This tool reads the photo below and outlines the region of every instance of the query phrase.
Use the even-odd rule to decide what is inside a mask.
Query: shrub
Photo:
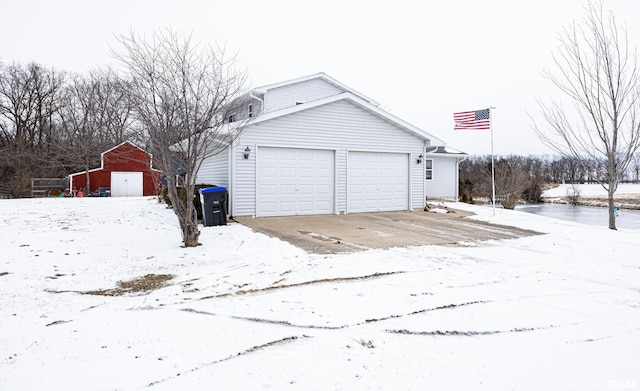
[[[523,192],[522,197],[526,202],[531,203],[538,203],[542,202],[542,190],[540,185],[534,180],[532,180],[528,188]]]
[[[196,184],[194,187],[194,194],[193,203],[197,214],[197,218],[201,220],[202,218],[202,206],[201,204],[199,190],[203,188],[216,187],[216,185],[204,184]],[[171,201],[168,194],[168,187],[164,186],[161,193],[162,198],[167,205],[171,208]],[[181,202],[186,202],[186,189],[183,187],[177,187],[178,197],[183,201]]]

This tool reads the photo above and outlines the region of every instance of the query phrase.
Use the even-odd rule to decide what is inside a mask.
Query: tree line
[[[26,64],[8,64],[0,62],[0,182],[12,197],[24,197],[30,194],[31,178],[45,177],[63,177],[71,173],[91,169],[100,164],[100,153],[126,140],[136,140],[144,145],[144,140],[139,138],[134,125],[131,99],[126,82],[109,72],[94,71],[87,74],[77,74],[58,70],[34,63]]]
[[[546,184],[576,183],[601,183],[606,180],[607,172],[607,159],[579,159],[571,156],[553,155],[530,156],[508,155],[494,157],[495,173],[496,202],[508,209],[513,209],[518,202],[526,202],[533,203],[540,202],[542,193]],[[491,200],[492,196],[491,170],[492,162],[490,154],[479,156],[470,156],[460,163],[459,184],[459,196],[462,201],[470,202],[474,200],[486,199]],[[640,153],[636,153],[626,171],[621,174],[620,182],[640,183]]]

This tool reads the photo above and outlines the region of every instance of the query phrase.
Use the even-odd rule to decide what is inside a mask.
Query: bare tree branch
[[[181,226],[183,242],[188,247],[198,245],[199,230],[192,201],[197,173],[204,159],[222,152],[228,148],[244,127],[246,121],[226,122],[227,114],[232,112],[244,87],[246,74],[235,69],[235,58],[228,58],[221,48],[203,47],[193,44],[191,37],[168,29],[154,34],[149,38],[138,35],[131,31],[129,35],[118,37],[123,50],[112,54],[124,65],[125,71],[123,76],[128,85],[136,118],[155,163],[165,174],[169,196]],[[185,199],[180,198],[177,187],[179,180],[187,191]],[[180,173],[175,168],[180,166]]]
[[[545,127],[531,117],[534,130],[545,144],[563,155],[580,159],[584,165],[594,162],[603,162],[605,175],[600,178],[603,187],[608,191],[609,205],[609,228],[615,229],[614,196],[620,181],[630,165],[634,154],[640,146],[640,127],[638,115],[638,106],[640,102],[640,86],[637,51],[630,47],[626,29],[618,25],[612,13],[605,14],[602,2],[589,4],[586,8],[585,18],[581,24],[574,23],[564,29],[559,39],[559,45],[553,59],[556,66],[555,72],[545,71],[544,76],[556,86],[572,104],[570,109],[564,106],[561,99],[550,99],[548,103],[537,100]]]

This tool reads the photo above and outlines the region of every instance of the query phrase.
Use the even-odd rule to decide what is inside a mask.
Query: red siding
[[[147,153],[131,144],[125,143],[116,148],[104,153],[103,158],[103,170],[110,171],[143,172],[150,170],[151,156]]]
[[[132,144],[126,142],[102,154],[102,168],[89,171],[90,181],[90,191],[94,193],[101,187],[111,188],[111,172],[143,172],[143,196],[156,195],[161,177],[161,173],[151,167],[151,155]],[[86,172],[83,172],[71,175],[73,190],[84,189],[86,186]]]

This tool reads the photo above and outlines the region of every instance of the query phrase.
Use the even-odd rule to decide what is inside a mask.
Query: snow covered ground
[[[563,184],[543,192],[543,197],[553,198],[556,197],[565,197],[573,193],[573,185],[579,191],[579,195],[583,197],[590,197],[607,198],[607,191],[599,184],[578,184],[574,185],[568,184]],[[625,197],[629,196],[636,197],[640,195],[640,184],[630,184],[624,183],[619,185],[616,193],[616,197]]]
[[[456,203],[455,207],[475,211],[478,219],[540,231],[543,235],[511,240],[368,251],[334,255],[313,255],[237,224],[202,228],[201,247],[182,249],[175,216],[153,198],[54,199],[0,200],[0,390],[74,390],[323,389],[596,390],[640,387],[640,231],[582,225],[519,212],[475,206]],[[119,281],[129,281],[149,274],[174,276],[163,289],[114,296]]]

